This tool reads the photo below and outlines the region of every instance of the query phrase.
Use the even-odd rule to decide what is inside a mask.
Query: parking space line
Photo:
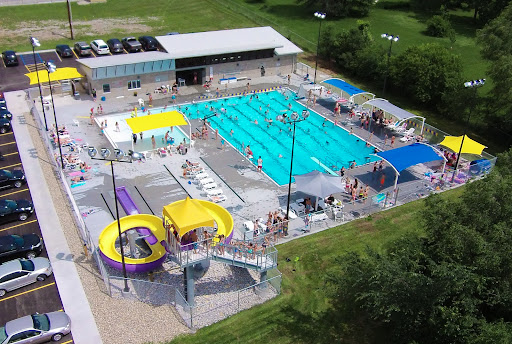
[[[0,135],[1,136],[11,135],[14,133],[12,131],[7,133],[1,134]]]
[[[5,63],[3,59],[2,60],[1,58],[2,62],[3,65],[5,69],[6,67]]]
[[[24,222],[20,224],[9,227],[2,229],[0,229],[0,233],[1,232],[11,229],[15,228],[29,224],[36,222],[37,222],[37,218],[36,220],[32,220],[27,222]]]
[[[12,141],[7,143],[1,144],[0,145],[1,146],[3,146],[16,143],[16,141]]]
[[[13,295],[10,296],[5,298],[0,299],[0,302],[3,302],[12,298],[13,298],[29,293],[54,285],[55,285],[55,282],[51,282],[46,285],[35,288],[30,290]]]
[[[15,152],[13,153],[3,154],[3,156],[8,156],[12,155],[19,154],[19,152]]]
[[[79,59],[80,59],[78,55],[76,53],[74,49],[72,51],[76,58]]]
[[[21,163],[16,163],[18,164],[14,164],[2,167],[2,169],[13,167],[21,165]]]
[[[71,340],[67,341],[60,344],[68,344],[73,342],[73,340]]]
[[[126,51],[127,50],[123,48],[123,50],[126,54],[130,54]]]
[[[97,56],[94,52],[94,50],[93,52],[91,48],[91,53],[94,57],[98,57]]]
[[[55,51],[55,53],[61,62],[62,62],[62,60],[59,54]]]
[[[6,194],[5,194],[0,197],[3,197],[11,195],[22,192],[28,191],[30,189],[26,188],[24,189],[23,189],[16,191]]]

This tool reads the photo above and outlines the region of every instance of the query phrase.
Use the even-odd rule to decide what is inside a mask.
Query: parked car
[[[44,343],[50,341],[58,341],[71,332],[71,321],[69,317],[66,313],[57,311],[43,314],[35,314],[23,317],[7,322],[4,327],[0,327],[0,344],[14,343],[19,344],[33,344]]]
[[[141,36],[139,37],[139,41],[141,44],[143,49],[147,51],[151,51],[158,50],[158,43],[154,37],[148,36]]]
[[[92,54],[92,51],[90,45],[89,45],[85,42],[81,41],[83,42],[76,42],[74,46],[74,49],[76,53],[80,56],[88,56]]]
[[[37,257],[32,259],[16,259],[0,265],[0,297],[4,296],[8,292],[15,290],[38,281],[43,281],[52,274],[52,268],[48,259],[43,257]]]
[[[14,171],[7,170],[3,169],[5,170],[0,170],[0,188],[13,187],[18,188],[25,184],[26,184],[26,179],[23,171],[19,170],[12,170]]]
[[[7,109],[7,106],[6,101],[2,92],[0,92],[0,109]]]
[[[129,52],[137,52],[141,50],[142,48],[142,46],[140,42],[134,37],[126,37],[122,39],[122,41],[123,47]]]
[[[16,55],[15,51],[9,50],[2,52],[2,58],[6,66],[16,66],[20,63],[18,63],[18,59]]]
[[[110,54],[110,50],[108,46],[103,40],[99,39],[97,40],[93,40],[90,44],[92,48],[97,54],[102,55]]]
[[[0,108],[0,118],[4,118],[10,120],[12,120],[13,115],[12,114],[9,110]]]
[[[0,201],[0,222],[3,223],[11,222],[16,220],[23,221],[27,220],[34,212],[34,208],[32,202],[23,199],[19,200],[8,200],[4,199]]]
[[[61,57],[72,57],[73,55],[73,53],[69,45],[63,44],[56,46],[56,51],[59,55]]]
[[[28,234],[23,236],[15,235],[8,235],[0,236],[0,261],[6,261],[18,258],[24,258],[31,259],[41,254],[43,246],[43,241],[38,235],[34,234]]]
[[[8,119],[6,119],[0,118],[0,134],[3,134],[11,130],[12,130],[11,121]]]
[[[119,39],[114,38],[112,39],[107,40],[107,44],[109,48],[112,53],[123,53],[123,45]]]

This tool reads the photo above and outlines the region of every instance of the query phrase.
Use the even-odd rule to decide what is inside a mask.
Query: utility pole
[[[70,0],[67,0],[67,5],[68,17],[70,29],[71,39],[74,40],[73,26],[72,21],[72,16]]]

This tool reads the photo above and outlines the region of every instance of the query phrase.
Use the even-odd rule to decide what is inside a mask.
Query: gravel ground
[[[79,236],[70,204],[66,194],[62,188],[59,180],[55,177],[55,173],[34,120],[28,112],[25,117],[29,126],[30,135],[36,148],[45,179],[49,187],[53,203],[59,216],[59,220],[64,231],[69,246],[74,255],[74,260],[90,305],[100,332],[103,342],[109,344],[144,343],[150,341],[157,342],[171,339],[180,334],[191,332],[184,324],[174,308],[167,304],[161,305],[148,304],[130,299],[113,298],[105,294],[105,285],[98,271],[93,258],[85,256],[83,250],[83,244]]]

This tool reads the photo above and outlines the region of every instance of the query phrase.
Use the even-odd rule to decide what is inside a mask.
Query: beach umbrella
[[[482,151],[487,147],[473,140],[466,135],[465,136],[464,141],[461,153],[481,155]],[[461,147],[462,141],[463,136],[446,136],[440,144],[441,145],[455,152],[459,152]]]
[[[302,175],[294,175],[295,180],[296,184],[296,190],[316,197],[315,208],[319,198],[324,198],[334,193],[344,192],[344,187],[341,182],[341,177],[323,173],[316,170]]]
[[[52,73],[51,77],[51,81],[70,80],[68,79],[82,78],[83,76],[78,72],[76,68],[68,67],[64,67],[62,68],[58,68]],[[49,81],[48,73],[46,69],[44,69],[37,72],[32,72],[25,74],[30,80],[30,85],[38,84],[38,74],[39,76],[39,81],[42,83]]]

